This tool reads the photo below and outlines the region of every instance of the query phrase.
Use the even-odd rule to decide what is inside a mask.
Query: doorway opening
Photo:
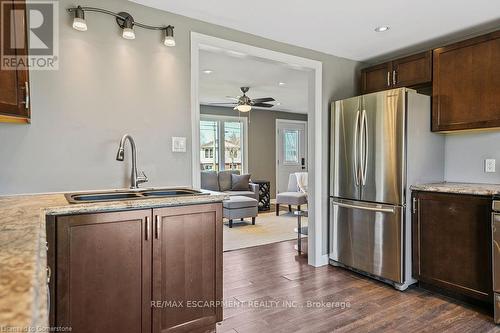
[[[253,188],[254,192],[265,188],[270,179],[274,178],[274,193],[280,193],[277,189],[283,181],[277,180],[285,171],[277,173],[276,162],[277,135],[276,128],[280,122],[275,120],[283,118],[278,114],[264,124],[273,126],[272,139],[259,149],[263,152],[269,149],[274,154],[268,158],[260,160],[272,165],[274,171],[266,174],[268,179],[257,179],[258,169],[253,162],[258,151],[252,148],[252,130],[258,126],[258,114],[285,112],[292,115],[290,120],[302,120],[300,132],[287,131],[288,143],[284,148],[288,164],[298,163],[300,172],[292,172],[288,175],[303,172],[308,174],[301,183],[307,190],[307,204],[300,207],[309,211],[309,233],[307,245],[308,259],[309,264],[316,266],[327,264],[327,255],[322,252],[322,236],[327,228],[322,222],[326,217],[326,206],[321,194],[327,190],[321,179],[323,164],[326,160],[322,154],[322,66],[320,62],[192,32],[191,37],[192,156],[192,170],[193,186],[201,188],[207,184],[204,171],[215,173],[222,171],[229,171],[222,178],[218,177],[219,191],[232,192],[234,188],[228,188],[228,179],[234,183],[237,174],[246,173],[253,174],[251,180],[259,189]],[[277,64],[284,68],[306,73],[308,85],[303,89],[307,97],[302,118],[292,114],[294,110],[283,110],[282,101],[274,97],[280,91],[275,88],[274,93],[268,97],[269,85],[256,83],[245,85],[240,75],[234,75],[231,79],[231,91],[224,96],[232,96],[232,100],[206,101],[202,95],[206,90],[203,85],[207,77],[217,78],[218,71],[203,67],[203,56],[205,52],[223,53],[237,59],[242,58]],[[246,119],[247,125],[246,134],[231,130],[227,134],[225,116],[240,119],[235,123],[241,123],[241,119]],[[286,86],[287,82],[282,82],[277,75],[273,88]],[[225,103],[230,105],[218,113],[211,111]],[[240,219],[228,214],[226,219],[234,223]],[[298,139],[296,153],[293,146],[293,139]],[[229,65],[219,71],[232,70]],[[244,218],[248,225],[254,221]],[[228,155],[234,157],[232,161],[227,160]],[[250,105],[250,111],[246,110],[246,104]],[[203,134],[204,130],[213,134]],[[286,98],[283,104],[290,102]],[[210,117],[219,116],[218,120]],[[236,207],[242,203],[235,203]]]

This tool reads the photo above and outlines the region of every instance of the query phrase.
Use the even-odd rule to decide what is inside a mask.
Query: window
[[[209,121],[201,120],[200,123],[200,140],[201,154],[200,158],[201,164],[201,170],[212,170],[216,171],[220,170],[219,165],[218,157],[216,153],[213,152],[218,152],[219,140],[218,141],[220,129],[217,121]]]
[[[299,165],[299,130],[286,129],[284,132],[284,163],[290,165]]]
[[[238,170],[243,173],[247,170],[245,163],[246,141],[247,118],[230,117],[206,115],[202,115],[200,123],[200,164],[201,170],[213,170],[217,171],[224,170]]]

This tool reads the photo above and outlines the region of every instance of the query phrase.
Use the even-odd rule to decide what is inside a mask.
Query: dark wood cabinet
[[[393,78],[393,84],[395,88],[400,87],[416,87],[427,84],[430,84],[432,80],[432,52],[430,51],[425,52],[402,58],[392,61]]]
[[[459,295],[482,301],[491,302],[493,297],[492,290],[491,245],[491,197],[427,192],[413,192],[413,214],[412,218],[413,248],[413,276],[420,282]]]
[[[448,131],[500,127],[500,31],[450,45],[434,50],[433,57],[433,71],[434,75],[433,86],[432,131]]]
[[[153,333],[174,332],[204,332],[214,330],[217,322],[222,321],[222,254],[222,216],[221,205],[213,205],[165,208],[154,210],[155,222],[155,238],[153,244],[153,300],[170,302],[179,306],[169,306],[153,309]]]
[[[57,241],[56,273],[56,326],[72,327],[72,332],[98,333],[103,332],[151,332],[151,309],[150,305],[151,293],[151,254],[152,245],[151,232],[147,225],[150,220],[151,210],[136,211],[57,217],[56,237]]]
[[[1,58],[0,75],[0,122],[29,123],[30,119],[29,76],[29,70],[24,68],[10,69],[5,69],[3,66],[5,58],[18,57],[26,59],[28,54],[26,21],[25,12],[26,5],[22,1],[4,0],[0,0],[0,16],[2,19],[0,32],[2,35],[3,46]],[[15,47],[9,49],[8,45],[14,45]]]
[[[79,333],[124,332],[203,332],[214,331],[216,323],[222,320],[222,204],[209,204],[130,211],[47,217],[48,264],[52,272],[49,286],[52,300],[49,317],[51,326],[72,327],[72,332]]]
[[[392,68],[391,63],[389,62],[366,68],[361,71],[361,89],[363,94],[385,90],[391,88],[392,80],[391,76]]]
[[[361,89],[363,94],[395,88],[404,87],[417,88],[425,85],[429,85],[432,80],[432,55],[431,51],[424,52],[395,60],[366,68],[361,71]]]

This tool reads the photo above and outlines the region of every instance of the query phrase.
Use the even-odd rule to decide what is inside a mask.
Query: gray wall
[[[99,189],[127,186],[130,154],[127,154],[125,163],[114,161],[119,138],[127,132],[133,135],[138,146],[139,169],[144,170],[150,178],[150,185],[191,185],[190,54],[190,32],[194,31],[218,37],[321,61],[323,65],[323,101],[325,130],[330,100],[344,98],[355,94],[357,79],[356,62],[289,45],[135,4],[124,0],[85,0],[85,6],[104,7],[109,10],[130,12],[136,20],[150,24],[171,24],[175,26],[177,45],[174,49],[163,46],[161,33],[136,28],[137,39],[133,41],[124,40],[113,18],[92,12],[87,15],[89,30],[84,33],[71,29],[71,18],[64,10],[74,5],[74,1],[60,0],[60,70],[31,72],[32,114],[32,125],[0,124],[0,194]],[[188,138],[188,153],[171,153],[171,136],[184,136]],[[326,144],[323,178],[326,182]]]
[[[500,148],[500,131],[487,131],[485,132],[475,132],[450,134],[446,134],[445,162],[445,177],[446,181],[461,182],[500,183]],[[484,159],[493,158],[497,160],[497,168],[495,173],[484,173]]]
[[[307,121],[307,115],[287,112],[282,112],[267,110],[251,110],[248,125],[248,169],[254,179],[270,180],[271,184],[271,197],[275,199],[276,191],[276,119],[300,120]],[[201,105],[200,112],[204,114],[231,116],[235,116],[235,111],[231,108]],[[242,113],[241,116],[248,118],[249,113]]]

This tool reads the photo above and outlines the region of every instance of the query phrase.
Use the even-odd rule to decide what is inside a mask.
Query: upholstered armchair
[[[291,205],[297,206],[297,209],[300,210],[300,206],[307,203],[307,194],[300,191],[297,182],[297,178],[294,172],[289,177],[288,187],[287,192],[278,193],[276,197],[276,216],[279,216],[279,205],[288,205],[290,212],[292,209]]]

